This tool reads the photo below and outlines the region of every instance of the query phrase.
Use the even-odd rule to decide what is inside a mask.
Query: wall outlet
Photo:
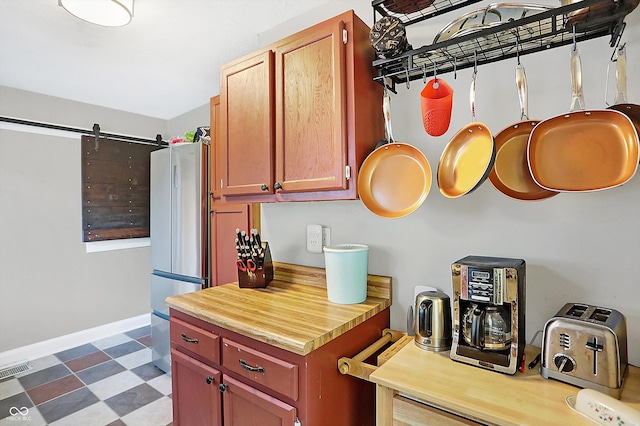
[[[322,253],[323,241],[323,229],[321,225],[307,225],[307,238],[306,243],[308,251],[314,253]]]

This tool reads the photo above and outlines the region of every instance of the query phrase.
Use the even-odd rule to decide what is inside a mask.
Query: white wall
[[[527,341],[567,302],[589,303],[616,309],[626,315],[630,363],[640,366],[640,277],[636,271],[640,256],[640,176],[621,187],[593,193],[564,194],[539,202],[523,202],[510,199],[499,193],[488,180],[475,192],[456,199],[448,199],[440,194],[435,179],[427,200],[416,212],[404,218],[392,220],[382,219],[369,212],[360,201],[267,204],[262,207],[263,238],[269,241],[274,258],[279,261],[324,267],[323,255],[307,253],[305,249],[306,224],[317,223],[331,227],[333,243],[363,243],[370,246],[369,273],[393,276],[392,328],[406,330],[406,310],[412,302],[414,285],[433,285],[452,295],[450,264],[469,254],[523,258],[527,263]],[[459,71],[456,80],[449,74],[441,76],[455,89],[452,123],[447,134],[437,138],[428,136],[422,128],[419,99],[423,81],[413,81],[409,90],[402,84],[392,99],[393,134],[398,140],[413,144],[427,156],[435,173],[441,153],[455,132],[470,121],[468,98],[471,70]],[[569,57],[570,46],[524,56],[520,59],[526,69],[530,92],[529,110],[532,118],[543,119],[568,111],[570,102]],[[477,119],[487,124],[494,133],[520,119],[514,80],[515,59],[478,67]],[[608,47],[608,36],[579,44],[582,55],[584,91],[588,108],[604,108],[604,85],[607,62],[613,50]],[[265,44],[352,7],[371,26],[372,15],[369,1],[355,1],[331,2],[327,7],[261,35],[261,43]],[[640,104],[640,12],[636,10],[628,19],[623,41],[627,42],[629,99]],[[409,28],[409,40],[416,47],[427,42],[449,21],[458,16],[458,12]],[[471,8],[481,8],[484,2]]]
[[[150,311],[149,275],[150,271],[149,247],[86,254],[82,241],[80,136],[53,136],[25,132],[21,130],[0,130],[0,353],[13,349],[98,326],[137,316]],[[98,122],[104,132],[132,135],[154,139],[156,134],[166,132],[167,121],[108,109],[0,86],[0,115],[88,129]]]

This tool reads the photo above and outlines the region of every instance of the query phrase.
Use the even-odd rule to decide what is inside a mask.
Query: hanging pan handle
[[[607,66],[607,71],[605,85],[605,102],[607,106],[609,106],[623,103],[627,103],[627,83],[627,72],[625,43],[621,46],[616,46],[615,50]],[[615,62],[616,64],[616,92],[613,104],[609,104],[608,100],[609,86],[609,80],[611,64]]]
[[[387,137],[389,143],[394,143],[394,140],[392,132],[391,119],[391,114],[390,97],[385,87],[385,91],[383,99],[383,111],[385,126]]]
[[[470,89],[470,106],[472,117],[472,122],[476,121],[475,107],[476,93],[477,68],[477,59],[474,53],[474,70],[472,75],[472,79]]]
[[[627,90],[627,74],[626,51],[625,45],[624,44],[618,48],[616,63],[617,61],[616,72],[616,96],[613,104],[625,103],[628,101],[626,96]]]
[[[570,111],[585,110],[585,104],[582,86],[581,63],[580,54],[574,39],[574,43],[571,52],[571,82],[572,96],[570,108]]]
[[[515,73],[517,90],[520,107],[521,115],[521,121],[528,120],[528,92],[526,76],[524,66],[521,65],[518,56],[518,61]]]

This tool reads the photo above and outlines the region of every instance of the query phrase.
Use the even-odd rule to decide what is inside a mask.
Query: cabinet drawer
[[[242,376],[282,394],[295,400],[298,398],[298,366],[284,361],[240,344],[228,339],[223,339],[222,346],[222,365],[228,369]]]
[[[170,329],[170,342],[180,348],[183,348],[204,358],[216,364],[220,364],[220,340],[219,336],[208,331],[175,318],[171,318]]]
[[[397,395],[393,399],[393,425],[400,425],[431,426],[481,426],[481,424],[465,418],[443,411],[431,406]]]

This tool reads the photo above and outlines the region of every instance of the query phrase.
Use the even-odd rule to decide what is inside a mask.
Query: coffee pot
[[[496,351],[501,351],[509,348],[511,344],[511,327],[508,314],[502,307],[490,305],[488,306],[483,306],[473,303],[468,306],[463,315],[462,332],[464,340],[469,345],[483,350]]]
[[[454,262],[451,267],[453,291],[453,338],[450,354],[451,359],[501,373],[514,374],[523,363],[525,346],[526,266],[524,259],[480,256],[471,255]]]
[[[452,340],[452,327],[450,297],[442,291],[424,291],[417,295],[415,301],[413,330],[415,334],[414,340],[416,345],[423,349],[436,352],[444,351],[450,349]]]

